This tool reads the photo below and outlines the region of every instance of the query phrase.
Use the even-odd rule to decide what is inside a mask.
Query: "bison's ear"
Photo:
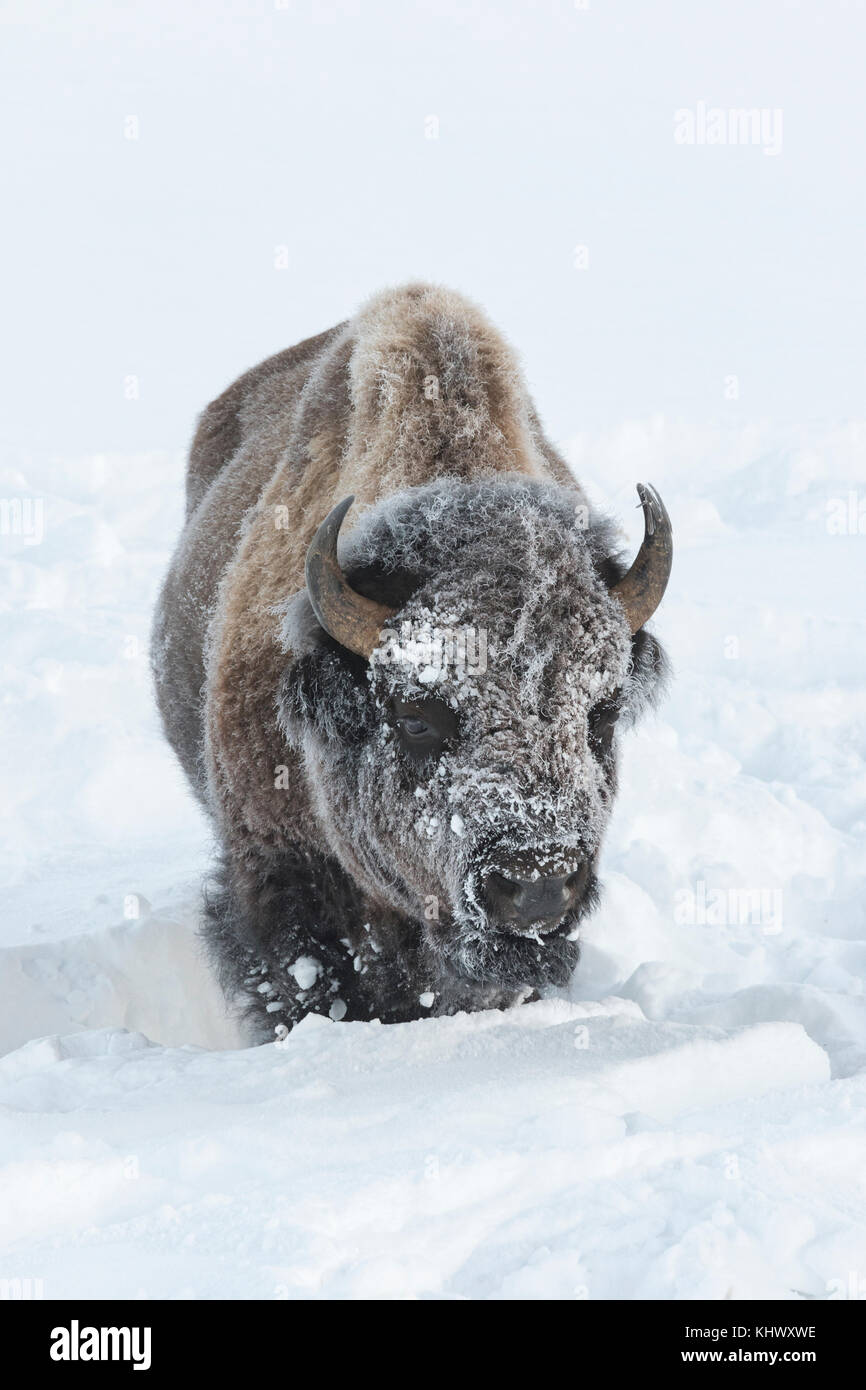
[[[629,672],[624,691],[623,713],[627,722],[632,725],[646,712],[658,705],[664,693],[669,679],[670,667],[668,658],[664,648],[655,636],[641,628],[632,638],[632,648]]]
[[[286,652],[299,656],[320,649],[330,640],[318,621],[305,588],[288,600],[282,611],[282,621],[279,634],[281,645]]]
[[[305,733],[312,729],[327,741],[347,745],[361,743],[372,730],[374,721],[367,677],[367,663],[338,644],[319,625],[306,592],[302,590],[286,607],[281,637],[286,654],[286,663],[277,694],[278,724],[290,744],[298,748]]]

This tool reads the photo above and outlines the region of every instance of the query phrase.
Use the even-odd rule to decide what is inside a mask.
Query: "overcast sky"
[[[864,189],[866,16],[862,4],[841,2],[589,0],[589,9],[567,0],[439,0],[426,4],[378,0],[143,0],[139,3],[13,0],[2,11],[4,360],[0,440],[7,455],[184,448],[197,411],[246,366],[349,315],[368,294],[385,284],[426,277],[458,287],[482,303],[522,355],[542,415],[556,438],[654,413],[697,421],[770,418],[781,423],[862,416],[866,382]],[[768,139],[727,145],[700,143],[714,112],[762,110]]]

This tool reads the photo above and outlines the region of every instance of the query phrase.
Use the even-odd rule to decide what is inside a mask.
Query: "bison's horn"
[[[334,507],[319,527],[307,553],[305,570],[307,591],[316,616],[322,627],[341,645],[368,659],[378,644],[382,628],[393,618],[395,610],[368,599],[351,588],[341,570],[337,555],[337,541],[342,521],[355,499],[351,494]]]
[[[644,513],[645,535],[638,553],[628,572],[610,591],[623,606],[632,634],[636,633],[652,616],[662,599],[669,579],[672,563],[672,529],[670,519],[660,496],[652,485],[637,484],[637,490]]]

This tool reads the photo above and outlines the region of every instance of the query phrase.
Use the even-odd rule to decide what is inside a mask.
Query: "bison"
[[[264,361],[207,406],[198,424],[188,461],[186,522],[157,605],[152,647],[157,700],[167,736],[217,832],[221,862],[206,892],[204,936],[228,997],[245,1013],[254,1041],[279,1036],[310,1011],[351,1020],[405,1021],[432,1014],[512,1005],[567,981],[578,959],[578,923],[597,901],[597,863],[617,781],[618,732],[656,701],[667,671],[663,650],[645,626],[664,594],[671,564],[671,522],[654,488],[639,485],[646,534],[633,564],[623,563],[612,523],[596,513],[543,431],[511,349],[477,308],[457,294],[435,286],[412,285],[375,295],[354,318]]]

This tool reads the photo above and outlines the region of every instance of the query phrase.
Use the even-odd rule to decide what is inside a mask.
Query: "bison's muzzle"
[[[484,898],[492,920],[513,930],[522,931],[531,926],[540,925],[549,930],[558,925],[577,901],[588,879],[588,865],[583,865],[576,871],[566,875],[554,876],[543,876],[533,879],[509,878],[497,872],[489,873],[484,885]]]

